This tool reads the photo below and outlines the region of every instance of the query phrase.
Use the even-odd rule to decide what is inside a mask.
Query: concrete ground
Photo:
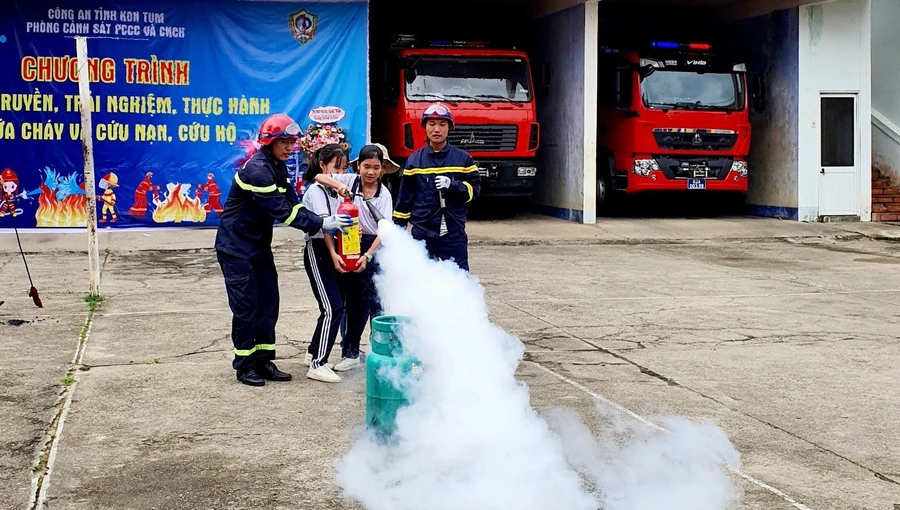
[[[895,243],[900,227],[865,224],[807,224],[747,218],[663,219],[610,219],[592,227],[527,216],[504,221],[471,224],[471,269],[484,285],[492,319],[528,345],[518,376],[529,385],[533,407],[542,411],[561,405],[578,411],[588,423],[596,423],[596,405],[614,404],[651,421],[667,415],[713,421],[723,428],[742,455],[743,509],[894,510],[900,503],[900,350],[900,256]],[[333,461],[344,454],[363,421],[365,396],[362,370],[335,386],[306,380],[302,357],[315,324],[316,308],[302,266],[299,233],[279,228],[276,241],[282,297],[278,365],[296,376],[294,381],[254,389],[237,383],[230,368],[229,313],[209,231],[103,233],[101,249],[103,301],[91,312],[83,297],[87,291],[86,241],[82,234],[23,234],[22,241],[45,308],[36,309],[24,292],[29,287],[13,235],[1,234],[0,273],[8,284],[0,311],[5,340],[0,346],[0,430],[4,431],[0,453],[0,507],[61,509],[242,508],[357,508],[343,501],[333,479]]]

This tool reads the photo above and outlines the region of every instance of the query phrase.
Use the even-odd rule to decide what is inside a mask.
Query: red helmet
[[[274,140],[278,138],[295,140],[300,136],[301,130],[298,124],[285,114],[273,114],[262,123],[259,134],[259,143],[264,146],[271,144]]]
[[[4,182],[13,182],[18,185],[19,181],[17,176],[15,172],[10,168],[6,168],[0,175]]]
[[[452,112],[448,107],[440,103],[433,103],[427,107],[423,114],[421,122],[423,128],[429,119],[440,119],[447,120],[449,124],[449,128],[453,129],[455,124]]]

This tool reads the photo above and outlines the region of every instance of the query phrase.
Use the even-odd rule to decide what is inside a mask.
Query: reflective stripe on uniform
[[[478,171],[476,164],[468,167],[442,167],[420,168],[405,169],[403,175],[422,175],[431,174],[454,173],[470,173]]]
[[[297,216],[300,210],[304,207],[302,204],[298,203],[293,206],[291,213],[288,217],[284,222],[284,224],[289,225]]]
[[[278,191],[282,193],[286,193],[287,189],[288,188],[277,187]]]
[[[277,191],[277,186],[274,184],[268,186],[262,187],[255,186],[248,184],[244,183],[240,178],[238,173],[235,173],[235,182],[241,189],[257,193],[269,193]]]
[[[234,349],[234,354],[237,356],[242,356],[246,357],[251,355],[257,351],[274,351],[276,348],[275,344],[257,344],[251,349],[244,350]]]
[[[408,219],[411,217],[411,213],[402,213],[395,210],[394,212],[393,210],[393,217],[395,218],[404,219]]]
[[[472,185],[468,182],[463,181],[462,183],[467,189],[467,190],[469,197],[467,201],[468,203],[472,200],[474,195],[474,191]]]

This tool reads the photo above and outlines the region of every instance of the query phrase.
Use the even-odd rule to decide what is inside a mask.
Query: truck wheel
[[[598,214],[604,213],[605,214],[610,212],[615,198],[612,182],[612,177],[611,165],[614,164],[612,156],[599,161],[597,171],[596,194],[596,209]]]
[[[606,203],[607,195],[609,188],[607,180],[604,176],[600,176],[597,180],[596,199],[597,206],[598,210]]]

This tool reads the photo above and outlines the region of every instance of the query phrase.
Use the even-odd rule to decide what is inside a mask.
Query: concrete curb
[[[779,243],[802,244],[820,244],[828,242],[850,242],[866,240],[894,243],[900,243],[900,236],[869,235],[858,233],[828,235],[749,237],[676,238],[636,238],[614,239],[606,238],[582,239],[535,239],[523,238],[501,239],[469,239],[469,247],[541,247],[564,246],[625,246],[735,244],[768,244]],[[213,247],[189,247],[117,248],[108,246],[100,249],[102,253],[122,255],[142,253],[170,253],[208,255],[216,253]],[[37,255],[85,255],[88,250],[60,250],[25,250],[26,256]],[[282,253],[294,251],[302,254],[304,247],[299,243],[286,242],[273,244],[273,252]],[[0,252],[9,255],[18,254],[18,251],[6,249]]]

